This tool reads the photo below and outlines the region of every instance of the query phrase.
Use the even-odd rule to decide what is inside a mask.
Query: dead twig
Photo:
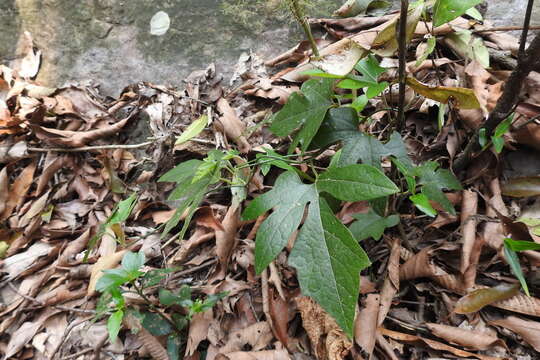
[[[476,33],[492,32],[496,32],[503,31],[501,32],[510,31],[518,31],[523,30],[523,26],[508,26],[504,27],[495,27],[476,30],[473,30],[472,33],[478,34]],[[540,30],[540,26],[529,26],[529,30]]]
[[[398,43],[399,41],[399,100],[397,122],[396,130],[400,131],[404,124],[405,120],[405,101],[406,79],[406,61],[407,41],[406,37],[407,15],[409,5],[408,0],[401,0],[401,6],[399,22]]]
[[[534,4],[534,0],[529,0],[528,3],[524,21],[522,33],[521,34],[519,51],[518,53],[519,57],[521,57],[525,56],[525,48],[527,40],[528,32],[529,29],[532,12],[533,4]]]

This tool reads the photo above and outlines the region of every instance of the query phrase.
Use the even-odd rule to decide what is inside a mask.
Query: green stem
[[[299,0],[289,0],[291,10],[294,16],[303,29],[303,30],[311,45],[314,57],[319,58],[320,56],[315,40],[312,33],[311,28],[306,18],[303,13],[303,9],[299,3]]]

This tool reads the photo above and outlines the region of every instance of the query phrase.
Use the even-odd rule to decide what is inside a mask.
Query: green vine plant
[[[242,212],[243,220],[253,220],[267,212],[271,212],[258,229],[255,246],[255,269],[258,275],[282,252],[293,234],[297,234],[288,258],[289,264],[295,268],[302,293],[311,297],[331,315],[348,336],[353,337],[354,319],[359,293],[360,272],[370,265],[370,260],[358,242],[370,237],[378,240],[386,230],[400,223],[399,210],[393,204],[409,199],[420,212],[433,217],[437,215],[436,204],[448,213],[455,214],[453,206],[445,195],[444,190],[461,190],[461,185],[452,173],[433,161],[415,164],[408,155],[403,139],[398,132],[390,132],[385,142],[359,130],[360,124],[372,121],[366,110],[370,100],[387,91],[390,83],[377,80],[387,70],[380,66],[376,53],[366,53],[347,75],[335,75],[317,69],[307,72],[312,78],[303,83],[300,90],[292,94],[283,108],[272,116],[270,129],[277,137],[292,137],[288,151],[284,154],[268,149],[252,158],[244,158],[236,151],[211,150],[203,160],[192,159],[181,163],[163,175],[158,181],[176,183],[176,187],[167,198],[177,210],[164,227],[162,238],[172,231],[178,232],[165,243],[177,239],[183,239],[195,210],[209,193],[229,188],[232,193],[234,206],[240,206],[247,198],[247,186],[256,170],[266,174],[273,168],[280,173],[271,190],[255,197]],[[143,261],[140,254],[125,257],[121,269],[107,271],[98,284],[98,290],[112,298],[115,307],[106,309],[111,314],[109,330],[112,337],[116,336],[119,320],[124,312],[125,302],[119,287],[126,286],[144,298],[143,286],[150,275],[140,271]],[[429,17],[431,7],[432,19],[436,25],[441,25],[467,12],[481,1],[445,0],[425,2],[421,0],[411,5],[409,12],[414,17],[407,20],[407,31],[413,31],[422,14]],[[416,92],[445,104],[454,98],[458,105],[474,107],[479,103],[470,89],[454,88],[427,88],[413,79],[407,82]],[[359,201],[368,200],[371,206],[368,214],[357,214],[353,223],[347,228],[334,214],[340,201]],[[160,293],[161,305],[187,307],[190,313],[211,306],[216,298],[197,303],[182,302],[188,298],[181,290],[177,301]],[[396,23],[382,31],[381,49],[392,54],[397,50]],[[167,332],[174,337],[185,325],[185,320],[165,320],[158,309],[149,303],[150,317],[170,323]],[[331,147],[338,150],[325,168],[314,166],[317,155]],[[190,137],[201,130],[207,120],[201,118],[199,124],[190,130]],[[389,160],[393,170],[381,167],[382,160]],[[435,48],[434,40],[428,39],[428,51]],[[299,164],[308,165],[306,172],[300,169]]]

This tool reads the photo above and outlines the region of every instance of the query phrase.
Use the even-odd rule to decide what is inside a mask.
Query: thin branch
[[[510,31],[519,31],[525,29],[521,26],[507,26],[505,27],[495,27],[476,30],[471,31],[474,33],[495,32],[499,32],[499,31],[503,32]],[[529,26],[528,29],[531,30],[540,30],[540,26]]]
[[[298,22],[302,27],[311,45],[314,57],[319,58],[320,56],[315,40],[312,33],[310,25],[305,16],[302,7],[299,2],[299,0],[289,0],[289,3],[291,11]]]
[[[534,2],[534,0],[529,0],[528,3],[524,21],[522,33],[521,34],[519,51],[518,53],[520,57],[525,55],[525,48],[527,40],[528,33]]]
[[[148,146],[154,143],[154,141],[143,142],[145,143],[135,144],[117,144],[107,145],[87,146],[76,148],[37,148],[29,147],[27,151],[42,152],[48,152],[52,151],[57,152],[77,152],[97,150],[110,149],[134,149]]]
[[[397,130],[400,131],[404,124],[405,120],[405,109],[406,71],[406,61],[407,41],[406,37],[407,15],[409,5],[408,0],[401,0],[401,8],[399,22],[398,43],[399,41],[399,101],[398,105]]]

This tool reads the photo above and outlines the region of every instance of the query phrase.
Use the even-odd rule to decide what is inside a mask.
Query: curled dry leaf
[[[460,271],[463,275],[471,263],[471,255],[476,239],[476,220],[475,215],[477,215],[478,207],[478,193],[464,189],[462,199],[461,221],[462,241],[462,246]]]
[[[227,343],[219,349],[219,353],[226,355],[232,352],[240,351],[247,345],[251,346],[251,350],[261,350],[268,346],[273,338],[272,332],[269,323],[262,321],[264,322],[259,322],[237,331],[231,332],[228,337]]]
[[[239,224],[240,224],[239,209],[234,206],[230,206],[222,222],[223,227],[223,231],[215,231],[216,243],[216,252],[219,257],[221,278],[225,276],[231,254],[236,244],[236,235]]]
[[[206,339],[210,325],[213,319],[213,312],[214,311],[210,310],[202,313],[198,313],[194,315],[190,322],[189,331],[186,347],[186,351],[185,356],[190,356],[194,354],[200,342]]]
[[[408,85],[421,95],[430,99],[438,101],[447,104],[452,98],[456,101],[459,108],[464,109],[475,109],[480,108],[480,104],[473,90],[472,89],[455,87],[437,86],[431,86],[420,83],[419,81],[409,76],[406,81]]]
[[[497,320],[487,322],[491,325],[500,326],[510,330],[515,333],[521,336],[525,342],[532,346],[536,351],[540,352],[540,323],[538,322],[524,319],[514,316],[509,316],[509,317]]]
[[[506,348],[506,344],[495,336],[490,335],[478,331],[468,330],[457,327],[433,323],[426,323],[425,326],[435,335],[451,343],[465,347],[474,350],[485,350],[496,345],[502,346]]]
[[[478,354],[473,353],[455,348],[446,344],[433,340],[414,335],[407,334],[394,331],[383,328],[378,328],[382,335],[387,336],[395,340],[410,343],[419,343],[423,345],[426,345],[433,349],[450,353],[454,355],[458,356],[462,358],[468,358],[473,357],[482,360],[504,360],[501,358]]]
[[[388,262],[386,275],[381,292],[380,305],[377,315],[378,316],[377,325],[381,325],[385,319],[391,306],[393,298],[399,290],[400,286],[400,263],[399,265],[401,243],[399,238],[392,238],[391,253]]]
[[[378,319],[380,300],[380,296],[377,294],[368,294],[363,304],[364,306],[357,315],[355,321],[355,327],[354,338],[357,345],[359,345],[364,352],[371,355],[374,349],[378,324]]]
[[[278,295],[275,292],[272,288],[270,288],[269,295],[269,311],[272,322],[277,339],[286,347],[288,347],[289,343],[288,327],[289,317],[289,307],[287,302]]]
[[[0,214],[2,214],[6,206],[7,200],[8,200],[9,188],[9,180],[7,172],[7,167],[4,167],[0,172]]]
[[[309,297],[302,296],[295,299],[302,318],[303,326],[307,333],[310,340],[313,351],[319,359],[327,358],[331,360],[340,360],[347,355],[353,345],[342,330],[339,327],[333,318],[332,318],[316,303]]]
[[[22,324],[15,332],[11,334],[10,340],[5,350],[5,354],[4,359],[8,359],[16,354],[29,342],[30,342],[35,335],[42,327],[45,321],[54,315],[61,311],[50,307],[45,309],[34,321],[27,321]]]
[[[31,34],[27,31],[24,32],[23,47],[22,51],[25,55],[23,59],[22,59],[18,68],[18,75],[23,78],[32,78],[36,76],[39,70],[41,58],[41,51],[39,50],[35,51],[33,41]]]
[[[475,290],[458,300],[453,311],[459,314],[465,314],[477,312],[486,306],[497,302],[509,299],[516,295],[519,292],[520,286],[519,284],[501,284],[494,287]]]
[[[219,119],[223,127],[225,134],[232,140],[236,142],[239,148],[240,152],[245,153],[251,149],[251,145],[247,141],[243,134],[245,130],[245,125],[238,117],[234,109],[230,105],[228,101],[224,98],[220,98],[218,101],[217,106],[222,115]]]
[[[0,221],[7,219],[12,213],[15,208],[22,202],[32,183],[35,170],[36,170],[36,163],[32,162],[26,167],[22,171],[11,186],[10,185],[8,200],[5,205],[4,210],[0,217]]]
[[[35,125],[31,125],[37,136],[47,143],[68,147],[76,148],[84,146],[93,141],[113,135],[117,133],[126,125],[129,120],[129,117],[112,124],[95,130],[83,131],[59,130]]]

